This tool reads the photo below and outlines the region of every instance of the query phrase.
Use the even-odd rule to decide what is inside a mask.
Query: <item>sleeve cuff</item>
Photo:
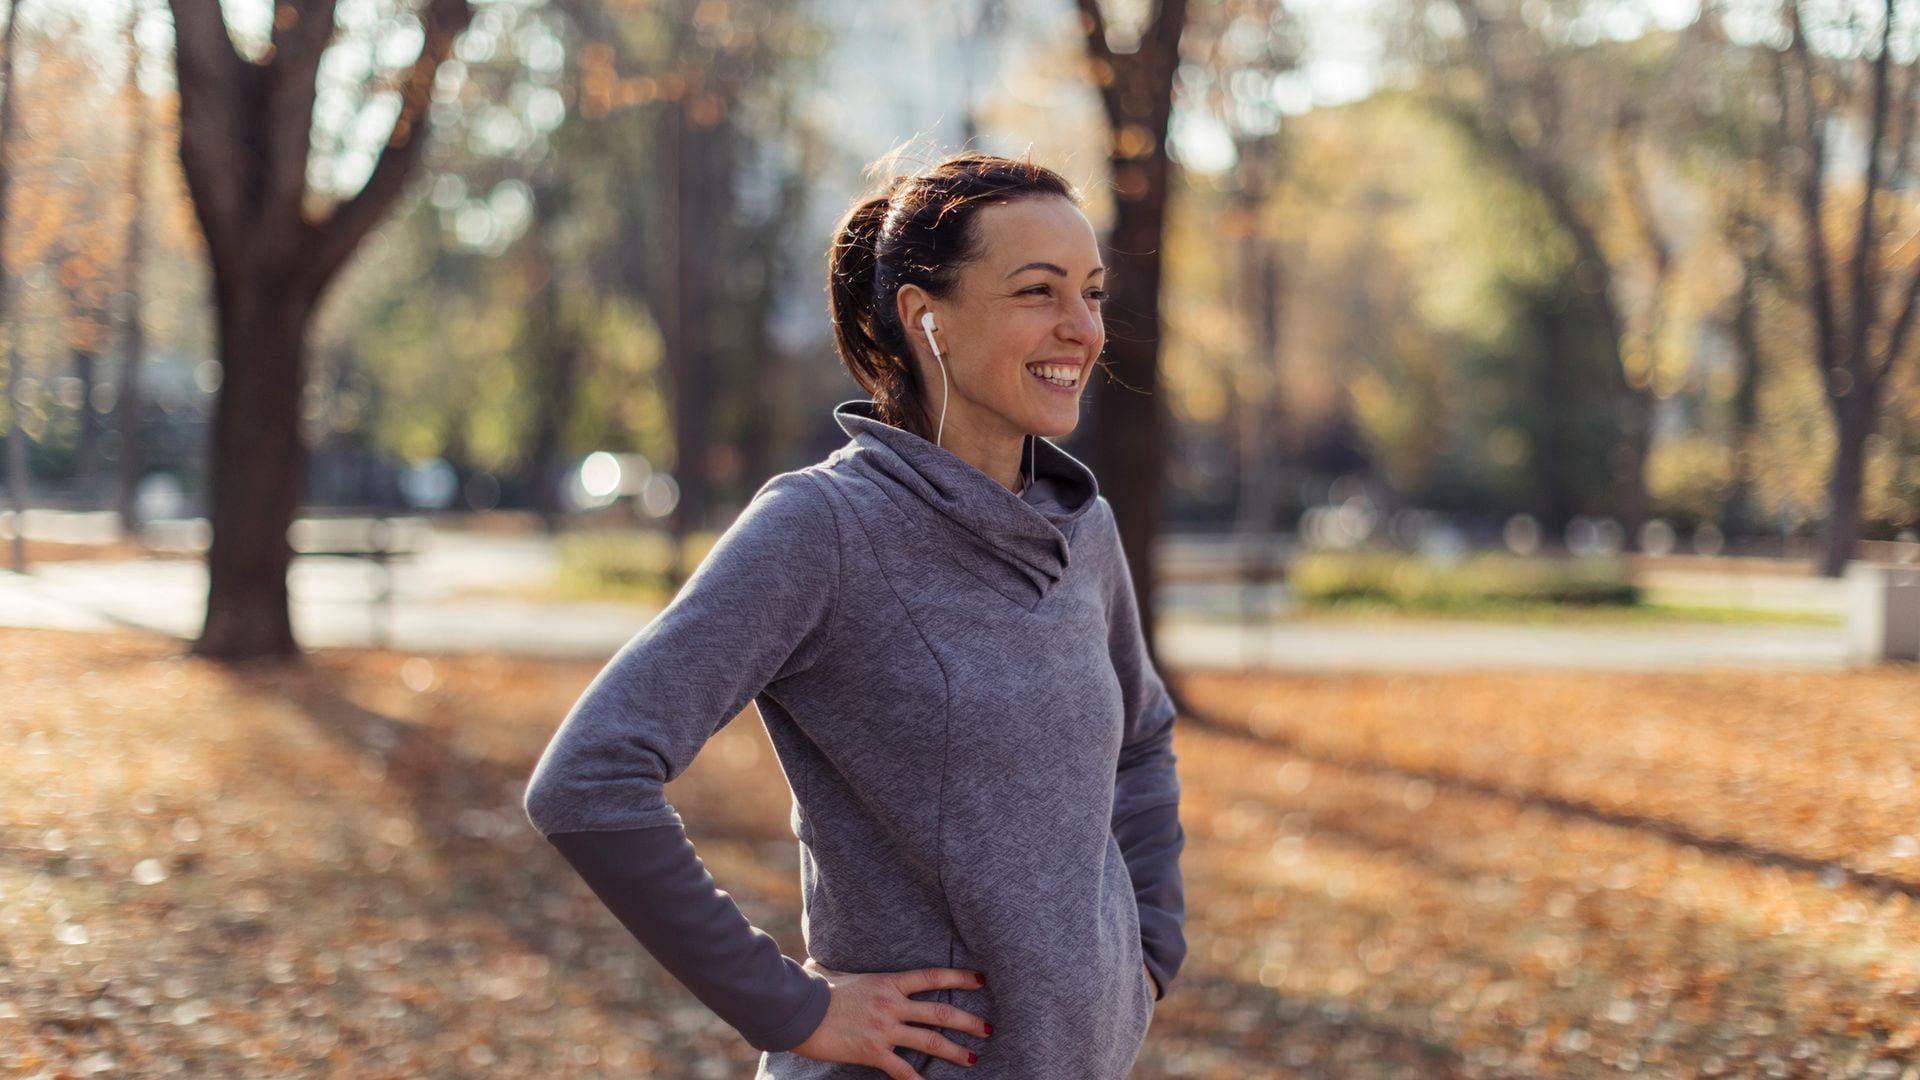
[[[1158,1000],[1163,998],[1183,963],[1186,955],[1186,946],[1181,920],[1177,917],[1153,908],[1142,906],[1140,910],[1143,960],[1159,988]]]
[[[812,985],[808,995],[795,1015],[779,1025],[763,1031],[741,1033],[752,1047],[765,1052],[786,1052],[805,1042],[817,1029],[825,1017],[830,1003],[831,987],[825,978],[810,974],[806,974]],[[789,958],[787,962],[796,968],[801,967]]]

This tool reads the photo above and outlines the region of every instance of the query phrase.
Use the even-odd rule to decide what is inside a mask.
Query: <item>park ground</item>
[[[1179,728],[1190,955],[1156,1014],[1135,1078],[1740,1076],[1920,1078],[1920,731],[1920,671],[1867,667],[1844,671],[1289,673],[1168,672],[1190,707]],[[534,760],[597,663],[366,649],[319,650],[300,663],[224,668],[186,656],[178,639],[148,633],[0,629],[0,739],[10,759],[0,778],[0,1074],[25,1077],[746,1077],[757,1055],[653,963],[526,823],[519,801]],[[723,729],[669,791],[708,867],[753,920],[799,957],[797,853],[787,824],[788,790],[752,709]]]

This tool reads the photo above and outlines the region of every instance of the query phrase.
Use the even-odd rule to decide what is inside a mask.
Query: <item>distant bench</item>
[[[295,521],[287,534],[296,556],[362,559],[379,566],[382,578],[371,607],[374,613],[373,632],[375,644],[384,647],[391,639],[393,562],[413,559],[424,551],[428,528],[425,519],[413,516],[397,516],[378,510],[367,512],[344,511],[323,516],[304,516]]]

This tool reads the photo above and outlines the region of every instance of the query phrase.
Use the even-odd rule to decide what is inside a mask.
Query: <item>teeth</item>
[[[1043,364],[1028,365],[1028,369],[1042,378],[1059,385],[1070,386],[1077,384],[1079,368],[1069,365]]]

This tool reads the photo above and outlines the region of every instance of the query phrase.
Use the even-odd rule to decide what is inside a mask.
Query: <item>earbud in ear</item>
[[[943,384],[941,402],[941,412],[934,445],[939,446],[944,428],[944,419],[947,403],[947,375],[938,346],[934,339],[935,319],[931,310],[923,313],[920,323],[941,371]]]

